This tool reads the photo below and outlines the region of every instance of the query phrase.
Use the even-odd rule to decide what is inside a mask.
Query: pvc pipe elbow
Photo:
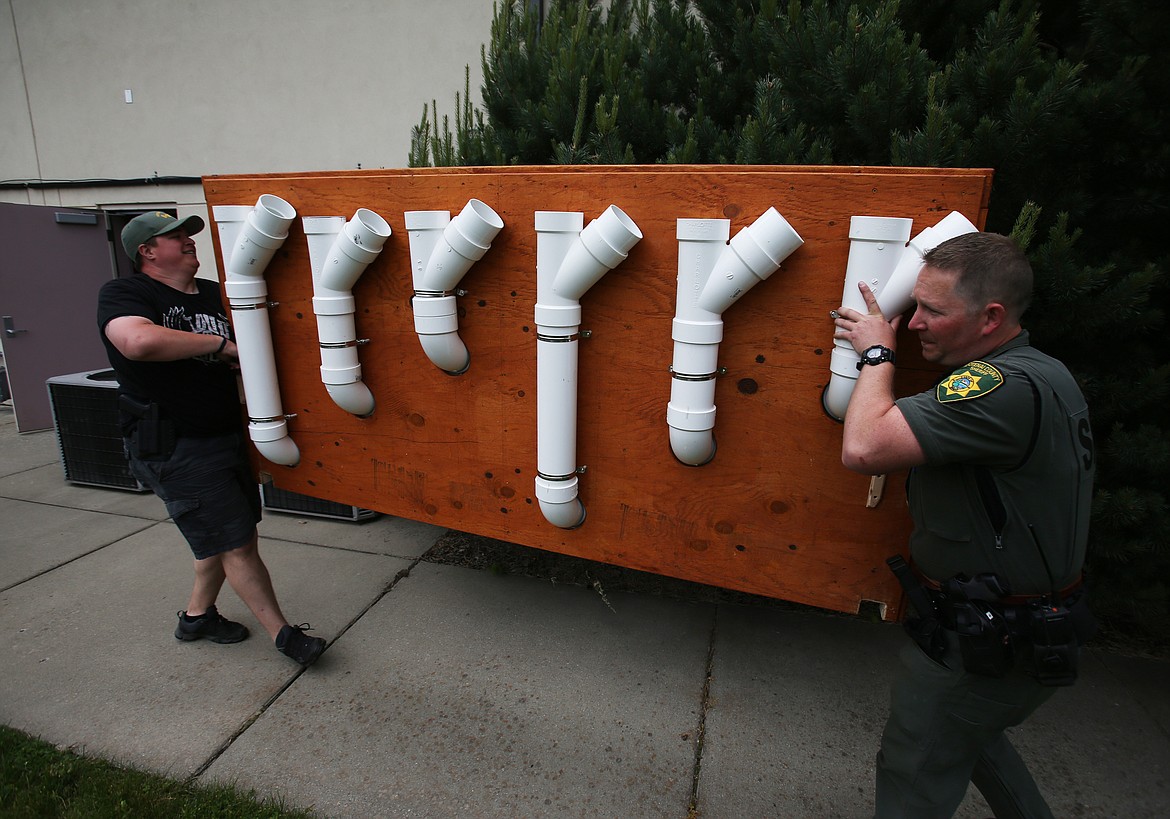
[[[469,368],[470,356],[464,343],[458,335],[458,319],[454,295],[438,297],[416,295],[411,299],[415,330],[424,353],[437,367],[451,375],[460,375]]]
[[[470,355],[464,343],[456,332],[439,334],[419,334],[419,340],[426,357],[439,368],[450,375],[460,375],[469,369],[470,361]]]
[[[369,388],[360,380],[346,384],[326,384],[326,390],[334,402],[342,409],[356,416],[364,418],[370,416],[375,410],[375,400]]]
[[[578,496],[578,479],[574,476],[567,480],[554,481],[541,477],[536,478],[536,493],[542,513],[550,523],[564,529],[576,529],[584,523],[587,511]]]
[[[300,452],[294,441],[287,434],[287,424],[284,420],[273,423],[250,424],[249,431],[253,444],[261,455],[271,462],[291,467],[297,465],[300,460]]]
[[[680,462],[692,466],[702,466],[712,461],[716,453],[716,444],[712,430],[687,430],[670,427],[669,432],[670,445],[674,455]]]
[[[563,529],[577,529],[586,521],[586,509],[579,499],[568,503],[558,504],[541,500],[539,503],[542,513],[548,522]]]
[[[671,396],[666,415],[672,451],[681,462],[695,466],[701,466],[711,461],[716,453],[713,435],[717,410],[714,403],[715,386],[713,378],[702,381],[689,381],[676,379],[672,383]]]

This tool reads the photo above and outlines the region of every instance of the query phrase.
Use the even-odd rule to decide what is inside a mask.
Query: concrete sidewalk
[[[872,767],[902,635],[900,627],[807,610],[714,604],[593,590],[427,562],[426,553],[443,529],[387,516],[362,525],[269,513],[261,527],[261,547],[286,614],[331,641],[320,662],[306,671],[274,651],[243,604],[225,587],[219,609],[252,628],[253,637],[235,646],[178,642],[172,636],[176,611],[184,607],[191,582],[190,553],[156,497],[65,483],[54,432],[17,435],[10,407],[0,406],[0,722],[79,751],[183,779],[231,781],[329,816],[380,817],[866,817],[872,812]],[[1158,817],[1170,815],[1170,663],[1091,650],[1081,679],[1011,735],[1059,817]],[[986,805],[972,788],[957,816],[987,817]]]

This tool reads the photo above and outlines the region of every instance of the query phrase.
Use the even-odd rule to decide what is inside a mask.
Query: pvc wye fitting
[[[771,207],[752,224],[739,232],[721,254],[697,304],[708,311],[721,314],[737,299],[752,287],[771,276],[788,256],[803,244],[803,239],[775,208]]]
[[[585,227],[569,250],[556,274],[553,286],[556,293],[563,298],[577,300],[607,272],[625,260],[630,249],[643,238],[640,230],[630,217],[615,205],[610,205],[600,216]]]
[[[943,242],[964,234],[979,231],[973,224],[959,212],[953,211],[935,225],[924,229],[912,239],[902,252],[897,265],[882,289],[875,294],[884,315],[889,319],[906,311],[913,301],[912,293],[923,264],[923,256]]]
[[[320,274],[320,285],[331,290],[350,291],[368,266],[380,253],[384,244],[391,234],[391,227],[380,215],[366,208],[360,208],[336,236]]]

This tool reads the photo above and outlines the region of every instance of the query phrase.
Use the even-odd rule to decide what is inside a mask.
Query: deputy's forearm
[[[847,468],[868,475],[886,474],[926,463],[925,454],[913,430],[894,399],[893,385],[895,369],[893,364],[888,362],[876,365],[866,365],[860,373],[846,414],[842,451],[842,462]]]

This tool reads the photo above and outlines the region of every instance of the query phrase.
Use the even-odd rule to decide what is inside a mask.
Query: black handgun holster
[[[173,421],[162,417],[159,405],[153,402],[144,403],[130,396],[123,394],[119,396],[119,405],[136,419],[129,441],[131,454],[137,459],[164,460],[173,454],[176,443],[176,436]]]

